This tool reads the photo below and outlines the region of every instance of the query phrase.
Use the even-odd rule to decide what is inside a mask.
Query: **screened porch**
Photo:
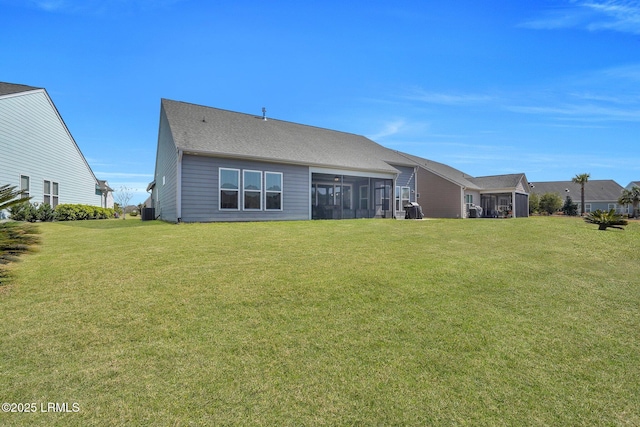
[[[333,174],[312,173],[311,194],[312,219],[339,219],[362,218],[393,218],[393,180],[389,179]]]

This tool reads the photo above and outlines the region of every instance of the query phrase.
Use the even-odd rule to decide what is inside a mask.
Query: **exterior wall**
[[[305,166],[290,165],[244,160],[189,155],[185,154],[182,159],[182,189],[181,193],[182,209],[182,222],[244,221],[287,220],[305,220],[310,219],[310,177],[309,168]],[[219,210],[219,168],[227,168],[258,171],[279,172],[283,173],[282,194],[283,211],[244,211],[240,205],[240,210]],[[240,202],[242,202],[242,190],[240,190]]]
[[[99,206],[103,204],[101,193],[96,190],[97,180],[51,101],[44,90],[22,93],[0,97],[0,172],[0,184],[8,184],[20,188],[20,175],[29,176],[31,202],[44,203],[44,181],[58,182],[59,186],[58,204],[69,203]]]
[[[417,185],[416,192],[421,196],[416,200],[421,206],[425,217],[440,218],[461,218],[463,200],[462,193],[460,186],[420,167],[417,173]]]
[[[177,161],[178,155],[164,110],[162,108],[160,119],[157,154],[155,172],[155,185],[152,195],[156,216],[163,220],[173,222],[177,222],[176,191]]]

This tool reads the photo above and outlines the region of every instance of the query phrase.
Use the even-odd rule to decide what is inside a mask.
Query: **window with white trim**
[[[239,202],[240,176],[240,170],[235,169],[219,168],[219,208],[222,210],[239,210],[240,205]]]
[[[404,206],[410,203],[410,187],[406,186],[407,187],[401,187],[401,208],[404,208]]]
[[[47,180],[44,180],[43,191],[43,203],[51,205],[51,182]]]
[[[262,171],[243,170],[243,210],[262,210]]]
[[[21,197],[26,198],[30,197],[30,180],[29,176],[21,175],[20,178],[20,188],[23,192]]]
[[[265,206],[266,210],[282,210],[282,202],[283,180],[283,174],[279,172],[265,172]]]
[[[59,183],[55,182],[52,182],[51,206],[52,208],[56,208],[59,203]]]

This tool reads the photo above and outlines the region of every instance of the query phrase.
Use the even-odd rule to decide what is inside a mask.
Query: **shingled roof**
[[[23,92],[40,89],[35,87],[25,85],[0,82],[0,96]]]
[[[617,201],[621,194],[623,188],[616,182],[612,180],[589,180],[585,185],[585,202],[604,201]],[[569,194],[573,200],[581,198],[581,185],[568,181],[552,181],[550,182],[537,182],[531,183],[533,186],[530,192],[538,194],[553,193],[559,194],[564,197],[569,189]]]
[[[523,172],[518,174],[511,174],[488,176],[471,178],[470,181],[471,181],[481,188],[486,189],[507,189],[516,188],[521,182],[524,176]],[[523,185],[527,185],[524,182]]]
[[[466,188],[480,190],[481,188],[472,181],[474,177],[445,164],[406,153],[398,153],[410,160],[415,164],[431,172],[456,184]]]
[[[406,159],[363,136],[273,119],[264,120],[262,116],[241,113],[177,101],[162,99],[161,104],[168,121],[176,148],[188,153],[224,156],[325,167],[392,173],[399,172],[387,162],[408,163]]]

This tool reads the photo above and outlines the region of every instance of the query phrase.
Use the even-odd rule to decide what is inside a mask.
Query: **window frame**
[[[249,211],[261,211],[263,206],[263,175],[262,171],[253,170],[249,169],[242,169],[242,210]],[[246,183],[247,179],[246,178],[247,173],[258,174],[260,188],[256,190],[254,189],[246,189]],[[258,193],[258,198],[259,208],[247,208],[246,193]]]
[[[239,211],[241,204],[240,194],[241,182],[241,170],[234,168],[229,168],[219,167],[218,184],[218,207],[220,211]],[[237,189],[229,188],[222,188],[222,177],[223,171],[231,171],[236,172],[237,176]],[[223,191],[232,192],[236,192],[236,199],[237,205],[235,208],[223,207],[223,200],[222,193]]]
[[[51,192],[52,188],[51,181],[47,180],[44,180],[43,185],[43,203],[51,206]]]
[[[20,177],[20,191],[27,190],[21,195],[21,198],[29,198],[30,196],[30,176],[21,174]],[[23,186],[23,178],[26,178],[26,189]]]
[[[283,211],[283,207],[284,201],[283,202],[284,178],[282,172],[264,171],[263,178],[264,176],[264,211]],[[280,178],[280,190],[270,190],[267,186],[267,174],[278,175]],[[267,203],[269,194],[279,194],[280,196],[279,198],[280,204],[279,208],[269,208]]]

